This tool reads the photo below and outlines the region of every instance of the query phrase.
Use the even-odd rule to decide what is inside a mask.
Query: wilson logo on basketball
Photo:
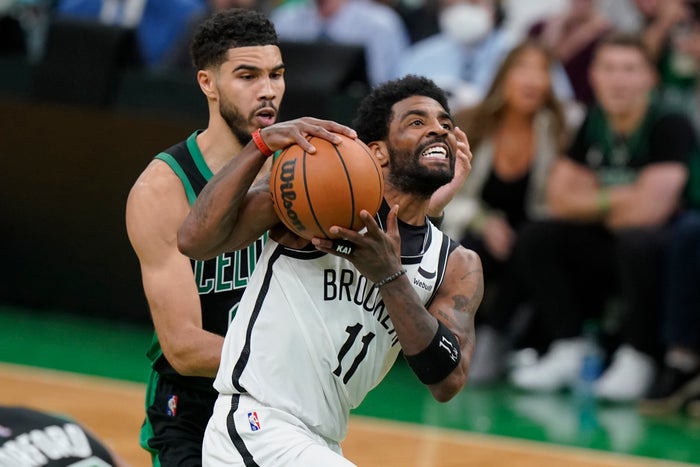
[[[359,214],[364,209],[371,215],[376,214],[383,199],[383,176],[381,166],[369,148],[359,140],[336,134],[342,141],[337,145],[318,137],[310,137],[308,141],[317,149],[311,154],[297,144],[293,144],[284,149],[274,161],[270,181],[270,194],[275,213],[288,229],[300,237],[310,240],[315,237],[332,238],[330,227],[337,226],[358,231],[365,226]]]
[[[280,186],[281,197],[283,201],[283,205],[289,220],[297,230],[301,231],[305,230],[305,227],[299,219],[297,214],[293,208],[293,203],[297,197],[293,184],[295,176],[295,171],[296,159],[292,159],[284,162],[280,169],[280,179],[282,183]]]

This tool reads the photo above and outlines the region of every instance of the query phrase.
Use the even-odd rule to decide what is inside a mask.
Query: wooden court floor
[[[690,465],[558,446],[483,435],[437,429],[362,417],[352,417],[348,436],[343,445],[345,455],[359,466],[366,467],[636,467],[686,466]],[[143,418],[143,399],[145,387],[139,384],[16,365],[0,364],[0,404],[27,406],[51,412],[65,414],[84,424],[115,451],[135,467],[149,466],[149,457],[138,445],[138,431]]]

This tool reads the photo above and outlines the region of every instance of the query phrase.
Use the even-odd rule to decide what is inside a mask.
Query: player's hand
[[[303,117],[294,120],[278,123],[261,129],[260,134],[266,145],[273,151],[283,149],[293,144],[298,144],[301,148],[310,153],[314,153],[316,149],[308,140],[309,137],[314,136],[327,140],[334,144],[339,144],[343,141],[337,134],[342,134],[353,139],[357,137],[356,131],[349,127],[330,120],[323,120],[310,117]]]
[[[384,232],[366,210],[361,211],[360,217],[364,224],[365,228],[362,233],[336,226],[330,227],[330,233],[346,242],[350,242],[351,248],[350,252],[342,248],[338,251],[334,248],[335,242],[331,239],[313,238],[312,242],[317,249],[333,255],[346,258],[356,266],[360,273],[375,283],[396,272],[401,269],[401,262],[400,258],[401,242],[399,233],[397,216],[398,212],[398,204],[391,209],[387,219],[387,232]]]
[[[455,172],[452,180],[435,191],[431,197],[427,215],[434,217],[440,217],[444,209],[447,205],[461,188],[466,180],[471,170],[471,164],[472,154],[466,134],[459,128],[455,126],[454,135],[456,140],[455,165]]]

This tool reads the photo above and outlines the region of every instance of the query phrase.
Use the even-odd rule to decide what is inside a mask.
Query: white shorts
[[[203,445],[203,467],[243,466],[248,467],[354,467],[355,465],[343,457],[340,445],[313,432],[297,418],[285,412],[265,406],[248,395],[220,395],[215,404],[213,414],[206,428]]]

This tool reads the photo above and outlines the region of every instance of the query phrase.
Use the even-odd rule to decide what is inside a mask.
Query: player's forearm
[[[219,368],[221,352],[223,344],[223,337],[201,329],[198,329],[195,334],[179,339],[175,345],[163,350],[168,361],[178,373],[184,376],[215,377]]]
[[[405,275],[381,287],[380,291],[400,343],[405,354],[415,354],[426,348],[434,336],[437,329],[437,320],[426,310],[410,283]]]
[[[390,316],[406,359],[419,380],[428,387],[435,399],[441,402],[448,401],[461,390],[466,381],[468,366],[468,356],[462,356],[460,341],[452,330],[425,309],[406,277],[382,287],[382,296]]]
[[[239,213],[249,189],[261,168],[265,160],[254,146],[247,145],[242,152],[222,168],[209,182],[202,191],[193,205],[191,211],[178,231],[178,248],[183,254],[196,259],[208,259],[216,256],[226,250],[226,245],[239,227]]]

